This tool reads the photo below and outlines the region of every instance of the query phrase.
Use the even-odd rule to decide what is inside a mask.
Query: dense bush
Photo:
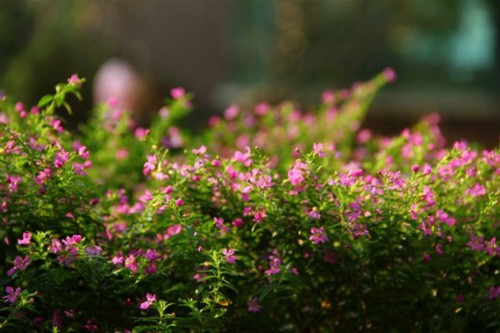
[[[395,77],[390,69],[369,81],[342,91],[325,91],[321,105],[312,113],[302,113],[292,102],[274,106],[261,103],[251,113],[230,106],[222,119],[211,119],[209,131],[195,138],[174,125],[190,109],[192,96],[180,88],[173,89],[169,100],[149,129],[136,128],[126,111],[115,109],[113,100],[97,108],[92,119],[75,134],[65,131],[63,121],[55,113],[61,106],[71,110],[65,99],[69,93],[77,96],[82,80],[75,75],[30,109],[1,96],[0,107],[1,250],[0,277],[4,292],[0,307],[0,331],[81,331],[98,332],[157,331],[297,332],[366,331],[496,331],[500,329],[500,261],[496,237],[499,224],[500,155],[498,151],[478,151],[462,141],[445,150],[436,115],[427,116],[414,127],[393,138],[379,138],[359,125],[377,90]]]

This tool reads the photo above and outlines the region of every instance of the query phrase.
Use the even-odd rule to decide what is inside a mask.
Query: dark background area
[[[319,102],[322,90],[344,88],[359,80],[366,80],[387,67],[393,67],[398,74],[397,82],[386,88],[376,99],[364,125],[382,134],[394,134],[418,120],[422,115],[432,112],[441,113],[443,130],[449,142],[461,138],[479,142],[490,148],[498,146],[500,129],[500,1],[494,0],[309,0],[273,1],[257,0],[72,1],[0,0],[0,88],[13,97],[32,105],[43,95],[51,92],[55,84],[63,81],[74,72],[86,78],[83,103],[73,103],[77,111],[69,123],[74,123],[84,120],[92,106],[92,82],[101,65],[111,59],[120,59],[128,63],[135,72],[140,89],[138,101],[132,107],[139,120],[147,121],[148,115],[156,112],[172,87],[181,86],[195,93],[195,112],[186,123],[194,128],[203,126],[209,115],[221,112],[233,102],[248,107],[260,101],[297,100],[305,109]]]

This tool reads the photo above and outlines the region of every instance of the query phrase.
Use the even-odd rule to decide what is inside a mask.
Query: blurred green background
[[[219,113],[232,103],[250,106],[261,100],[275,102],[286,99],[297,100],[305,108],[318,103],[322,90],[348,87],[356,81],[368,79],[386,67],[393,67],[398,74],[397,82],[384,90],[376,101],[364,125],[384,134],[394,134],[417,120],[423,114],[436,111],[442,115],[444,132],[450,141],[464,137],[491,147],[498,146],[500,119],[500,0],[280,0],[237,0],[92,1],[0,0],[0,90],[31,105],[74,72],[88,79],[84,89],[85,102],[76,104],[77,111],[69,123],[84,120],[92,106],[92,85],[99,68],[110,59],[119,59],[129,64],[137,83],[138,97],[131,105],[139,122],[146,122],[151,113],[156,112],[172,87],[182,86],[195,94],[195,113],[188,121],[194,127],[201,126],[210,114]]]

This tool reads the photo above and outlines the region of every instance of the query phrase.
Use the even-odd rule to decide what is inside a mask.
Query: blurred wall
[[[451,138],[465,136],[471,140],[479,140],[490,146],[497,145],[500,125],[500,89],[499,2],[495,0],[340,0],[324,1],[282,0],[278,1],[238,0],[183,1],[179,0],[149,1],[62,1],[0,0],[0,87],[18,98],[22,97],[33,103],[38,97],[51,91],[53,85],[75,72],[88,79],[85,93],[89,102],[91,82],[100,65],[112,58],[123,59],[139,74],[144,95],[137,112],[144,114],[156,111],[172,86],[183,86],[195,94],[196,113],[189,121],[195,125],[234,102],[250,105],[262,99],[273,101],[293,98],[306,107],[317,102],[322,90],[329,88],[343,88],[358,80],[367,79],[387,66],[394,67],[399,75],[397,83],[387,88],[376,100],[366,125],[387,134],[393,134],[426,112],[442,113],[447,134]],[[84,117],[91,104],[81,104],[80,120]]]

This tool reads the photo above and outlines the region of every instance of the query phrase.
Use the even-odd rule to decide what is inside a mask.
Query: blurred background
[[[490,0],[251,0],[77,1],[60,1],[0,0],[0,89],[30,105],[74,73],[86,78],[83,103],[73,103],[77,111],[70,121],[73,125],[88,116],[93,101],[105,99],[107,95],[122,91],[127,106],[134,111],[139,122],[146,123],[152,113],[157,112],[172,87],[182,86],[195,94],[195,112],[187,121],[194,129],[203,126],[210,115],[220,113],[232,103],[250,107],[260,101],[296,100],[306,109],[318,103],[323,90],[349,87],[357,80],[367,80],[386,67],[394,67],[399,79],[378,96],[364,126],[386,135],[398,133],[429,112],[441,113],[443,131],[449,142],[462,138],[479,142],[490,148],[498,146],[500,130],[500,0]]]

